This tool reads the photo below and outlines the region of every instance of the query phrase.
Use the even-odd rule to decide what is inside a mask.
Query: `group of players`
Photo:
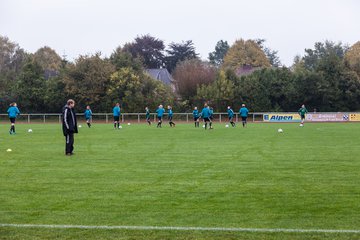
[[[63,133],[66,139],[65,154],[69,156],[73,155],[74,133],[78,133],[76,114],[74,110],[75,100],[69,99],[64,107],[62,111],[62,119]],[[195,128],[199,128],[199,119],[202,118],[204,123],[205,131],[209,127],[209,129],[213,129],[212,125],[213,117],[213,110],[206,102],[201,112],[199,112],[196,106],[192,112],[194,120]],[[13,102],[10,106],[7,111],[11,125],[9,133],[12,135],[16,133],[15,128],[15,121],[20,112],[17,106],[17,103]],[[121,114],[120,103],[116,103],[113,109],[114,123],[114,128],[116,129],[120,128],[120,116]],[[244,103],[239,111],[239,113],[242,119],[242,123],[243,127],[246,127],[249,110],[246,107]],[[156,111],[156,114],[158,119],[157,128],[162,128],[162,121],[165,111],[163,105],[159,105]],[[91,127],[92,112],[90,106],[87,106],[84,114],[88,127]],[[233,119],[235,114],[229,105],[227,108],[229,122],[234,128],[236,125]],[[172,108],[169,104],[168,108],[168,119],[170,127],[175,127],[176,125],[173,121],[173,113]],[[298,112],[301,117],[301,126],[303,126],[305,118],[305,114],[308,112],[304,105],[302,105]],[[146,120],[149,125],[151,125],[150,115],[150,111],[148,107],[145,108]]]
[[[206,102],[201,112],[195,106],[193,112],[192,111],[195,127],[199,127],[199,119],[202,118],[204,122],[204,126],[205,130],[208,129],[209,124],[209,129],[213,129],[212,123],[213,119],[213,108],[209,106]],[[121,113],[120,104],[117,102],[113,109],[114,125],[115,130],[120,127],[120,117]],[[155,110],[158,121],[157,124],[157,128],[162,128],[163,118],[166,111],[163,106],[164,105],[159,105],[156,111]],[[244,128],[247,123],[247,119],[249,111],[245,106],[243,103],[239,111],[239,113],[242,119],[242,124]],[[174,127],[177,125],[173,121],[173,111],[170,105],[167,108],[167,112],[168,120],[170,127]],[[235,122],[233,121],[235,114],[229,105],[227,110],[229,121],[233,128],[236,126]],[[86,121],[89,127],[91,126],[90,122],[92,113],[88,105],[84,114],[86,119]],[[150,112],[149,108],[145,106],[145,114],[148,125],[151,125]]]

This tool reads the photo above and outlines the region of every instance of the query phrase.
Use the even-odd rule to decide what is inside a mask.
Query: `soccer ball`
[[[83,125],[78,125],[79,128],[83,127],[81,126]]]
[[[132,124],[130,123],[126,124],[129,126]]]
[[[5,151],[10,152],[12,151],[12,149],[8,149]]]
[[[119,126],[119,129],[123,128],[121,127],[123,126]]]
[[[298,125],[301,127],[303,127],[303,124]]]
[[[29,134],[30,133],[34,131],[32,129],[28,129]]]
[[[230,126],[227,124],[224,126],[227,128]]]
[[[205,125],[201,126],[204,128],[205,128]]]
[[[280,127],[280,129],[278,129],[278,133],[283,133],[283,131]]]

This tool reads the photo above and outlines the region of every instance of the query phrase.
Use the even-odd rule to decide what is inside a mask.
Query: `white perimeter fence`
[[[360,113],[339,112],[335,113],[328,112],[326,113],[308,113],[306,116],[306,121],[313,122],[353,122],[360,121]],[[300,118],[299,114],[295,112],[277,113],[253,112],[255,113],[249,113],[248,122],[300,122]],[[17,117],[17,123],[61,123],[61,114],[56,114],[44,113],[42,114],[22,114]],[[140,123],[145,122],[145,113],[121,113],[121,121],[124,122]],[[113,117],[112,113],[94,113],[91,120],[95,123],[108,123],[113,122]],[[173,113],[173,121],[189,122],[193,122],[193,117],[192,113]],[[213,122],[228,122],[228,117],[227,113],[214,113],[214,117]],[[8,122],[8,114],[0,114],[0,122]],[[77,113],[78,121],[80,122],[85,119],[83,113]],[[240,113],[235,113],[234,120],[237,122],[241,121]],[[151,118],[154,122],[157,120],[155,113],[151,113]],[[168,118],[166,113],[164,116],[164,122]]]

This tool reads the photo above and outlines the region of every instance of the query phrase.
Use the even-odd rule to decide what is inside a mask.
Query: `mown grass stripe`
[[[240,232],[262,232],[269,233],[273,232],[302,233],[360,233],[360,230],[346,229],[297,229],[275,228],[236,228],[214,227],[185,227],[177,226],[179,227],[171,226],[116,226],[108,226],[104,225],[100,226],[82,225],[61,225],[39,224],[11,224],[1,223],[0,227],[5,227],[28,228],[46,228],[69,229],[107,229],[112,230],[116,229],[135,230],[157,230],[180,231],[217,231]]]

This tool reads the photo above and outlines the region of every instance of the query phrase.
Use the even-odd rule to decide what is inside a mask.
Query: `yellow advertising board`
[[[356,114],[349,114],[349,120],[352,121],[360,121],[360,114],[358,113],[354,113]]]
[[[273,113],[263,114],[263,121],[268,122],[300,122],[301,120],[300,116],[299,114],[287,113],[289,114],[285,113],[286,114],[282,113],[276,114],[277,113],[271,114]]]

